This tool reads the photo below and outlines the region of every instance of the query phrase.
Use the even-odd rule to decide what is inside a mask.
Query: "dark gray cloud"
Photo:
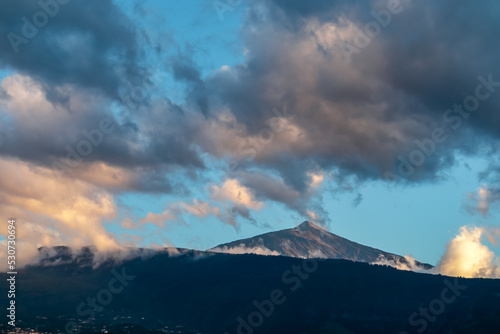
[[[0,116],[8,120],[0,125],[0,154],[49,167],[54,167],[63,174],[71,175],[87,164],[100,163],[134,171],[137,178],[129,184],[130,189],[151,192],[171,192],[175,189],[182,192],[182,188],[175,187],[171,180],[172,176],[180,170],[187,171],[201,169],[205,167],[193,143],[193,134],[198,125],[185,114],[179,106],[164,100],[155,100],[148,104],[148,109],[137,113],[132,119],[118,120],[110,110],[110,105],[107,99],[96,96],[90,99],[87,91],[68,89],[67,94],[67,103],[63,105],[53,104],[44,98],[39,84],[26,77],[10,77],[4,84],[13,96],[0,98]],[[29,87],[35,95],[27,97],[33,101],[21,97]]]
[[[243,206],[239,205],[234,205],[224,211],[220,217],[221,220],[230,225],[235,227],[238,231],[239,225],[236,218],[240,217],[252,223],[253,224],[258,224],[255,220],[251,215],[251,213],[249,209]]]
[[[162,95],[152,98],[155,91],[159,91],[163,82],[156,77],[163,69],[157,67],[161,60],[161,55],[156,58],[156,63],[151,61],[153,56],[162,51],[140,26],[140,22],[132,21],[111,0],[73,1],[5,1],[0,3],[0,66],[14,71],[15,75],[6,79],[0,88],[0,117],[5,121],[0,124],[0,154],[49,167],[55,163],[65,171],[70,159],[73,165],[100,163],[134,171],[135,177],[128,185],[129,189],[151,192],[185,192],[185,187],[170,179],[181,168],[187,170],[189,175],[195,175],[192,170],[203,169],[204,165],[193,143],[192,133],[197,125],[184,113],[183,108]],[[113,130],[104,134],[99,127],[103,119],[108,121]],[[88,155],[81,153],[89,149],[88,142],[91,151]],[[71,165],[67,173],[76,172]],[[47,23],[41,21],[45,16]]]
[[[279,179],[266,175],[263,173],[254,173],[244,172],[239,175],[244,185],[255,191],[257,198],[267,199],[284,204],[288,207],[305,215],[307,208],[307,202],[302,199],[302,194],[291,187]]]
[[[476,145],[485,144],[488,135],[498,136],[499,123],[500,91],[495,92],[480,104],[480,108],[466,119],[443,121],[447,109],[464,102],[465,97],[475,94],[480,77],[500,83],[500,75],[497,64],[500,48],[496,40],[500,32],[500,3],[488,0],[479,5],[466,1],[401,1],[401,13],[393,14],[389,24],[348,60],[340,46],[345,42],[353,44],[358,35],[355,26],[364,31],[367,23],[377,21],[370,11],[380,12],[387,9],[387,1],[267,1],[261,0],[250,6],[241,33],[247,51],[244,63],[217,71],[205,79],[204,97],[209,101],[211,113],[216,114],[225,107],[232,113],[248,138],[256,136],[269,125],[273,109],[285,106],[294,117],[291,123],[298,133],[289,132],[287,145],[272,141],[264,148],[255,152],[250,163],[243,157],[241,166],[257,164],[279,173],[282,178],[301,193],[306,189],[308,172],[311,167],[329,170],[339,168],[340,173],[353,174],[365,180],[385,178],[387,170],[397,174],[401,161],[400,156],[407,160],[413,151],[420,149],[416,142],[432,138],[433,129],[443,128],[447,139],[435,146],[433,154],[425,155],[424,163],[402,180],[408,182],[418,182],[442,178],[444,171],[455,163],[456,153],[474,154]],[[236,154],[234,147],[226,147],[227,152]]]
[[[454,162],[456,153],[477,154],[477,147],[499,138],[500,72],[496,63],[500,52],[497,40],[500,33],[500,3],[486,0],[479,5],[466,0],[420,1],[401,0],[401,13],[391,15],[391,22],[347,60],[342,47],[346,43],[355,44],[361,30],[376,20],[371,12],[380,13],[388,7],[385,1],[338,1],[260,0],[250,3],[240,34],[245,47],[245,60],[239,65],[222,67],[205,76],[201,66],[191,59],[189,46],[185,52],[175,44],[176,53],[166,49],[170,42],[155,46],[148,38],[137,38],[143,34],[137,22],[130,20],[111,0],[59,3],[57,12],[36,34],[12,48],[12,33],[22,36],[25,16],[30,22],[41,9],[37,1],[3,1],[0,5],[0,65],[17,73],[4,81],[0,90],[0,154],[47,166],[64,158],[86,138],[81,130],[94,130],[105,117],[115,128],[84,160],[133,171],[137,175],[129,184],[130,189],[152,192],[171,192],[181,188],[171,178],[180,171],[193,178],[205,168],[204,157],[211,155],[219,159],[231,159],[239,168],[232,177],[237,178],[260,198],[278,202],[303,215],[311,211],[321,214],[318,194],[311,190],[311,173],[334,171],[340,181],[354,176],[357,181],[385,178],[387,170],[398,174],[402,158],[408,161],[421,142],[432,138],[435,128],[444,128],[447,137],[402,181],[417,182],[439,179]],[[149,66],[148,52],[160,53],[172,77],[186,86],[187,101],[184,106],[174,103],[162,94],[161,84],[151,77],[158,70]],[[480,76],[493,82],[494,92],[480,104],[479,110],[459,119],[456,111],[443,121],[447,109],[476,93]],[[230,216],[251,219],[250,213],[236,207]],[[41,92],[44,98],[23,94],[29,91]],[[487,177],[495,181],[493,166]],[[352,204],[361,202],[359,195]],[[338,185],[350,191],[350,186]]]
[[[359,206],[359,203],[360,205],[363,199],[363,195],[360,193],[359,192],[355,198],[354,198],[352,202],[352,206],[355,208]]]
[[[78,85],[85,88],[95,88],[118,100],[120,91],[126,82],[134,86],[141,82],[148,74],[140,62],[146,46],[137,47],[137,31],[131,20],[110,0],[92,0],[86,1],[55,1],[1,1],[0,9],[0,64],[32,77],[50,86],[68,84]]]
[[[309,176],[308,188],[301,191],[299,191],[282,179],[267,173],[263,170],[260,171],[246,172],[239,172],[237,177],[241,180],[242,184],[250,189],[254,192],[257,199],[265,201],[269,200],[275,202],[280,203],[303,216],[314,220],[319,223],[325,223],[330,221],[326,212],[321,205],[321,195],[318,189],[322,183],[316,185],[312,183]],[[317,216],[312,216],[312,213]]]

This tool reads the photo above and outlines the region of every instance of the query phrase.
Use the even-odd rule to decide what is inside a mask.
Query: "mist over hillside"
[[[20,325],[57,334],[67,326],[81,326],[82,333],[97,333],[110,326],[117,326],[123,334],[125,326],[136,326],[144,332],[158,333],[162,329],[180,326],[187,333],[366,333],[413,332],[424,327],[427,333],[471,333],[472,327],[479,333],[493,333],[500,324],[500,280],[466,279],[401,271],[390,267],[335,259],[303,259],[281,256],[266,256],[251,254],[236,255],[184,250],[173,251],[166,249],[144,257],[137,257],[120,262],[108,261],[95,268],[90,265],[93,253],[87,249],[69,261],[58,261],[69,249],[59,248],[53,262],[31,266],[19,271],[17,303]],[[5,300],[6,292],[2,285],[1,302]],[[435,321],[426,320],[427,312],[431,318]]]
[[[342,259],[361,262],[374,263],[382,263],[410,270],[427,270],[432,268],[432,266],[397,255],[362,245],[351,241],[334,234],[322,227],[309,221],[306,221],[296,227],[280,231],[267,233],[250,238],[219,245],[211,249],[211,251],[231,253],[251,253],[267,255],[281,255],[302,258],[319,258]]]

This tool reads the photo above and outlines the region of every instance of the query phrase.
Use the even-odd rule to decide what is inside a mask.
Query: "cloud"
[[[179,202],[169,204],[163,212],[157,214],[150,212],[145,217],[140,219],[136,228],[141,225],[147,223],[155,225],[161,228],[165,228],[167,222],[173,223],[187,224],[182,218],[182,215],[187,213],[199,217],[204,218],[210,215],[220,216],[220,209],[217,207],[212,207],[206,202],[193,199],[193,203]],[[134,225],[127,219],[122,226],[126,228],[134,228]]]
[[[1,38],[0,43],[0,64],[4,67],[8,67],[42,82],[47,92],[55,92],[52,88],[69,84],[88,89],[97,89],[113,99],[119,100],[120,91],[129,85],[133,87],[141,83],[143,79],[149,75],[147,71],[141,64],[145,49],[149,45],[139,45],[137,26],[127,17],[112,0],[94,0],[85,2],[71,1],[64,5],[54,1],[48,10],[51,14],[46,24],[38,28],[33,24],[35,14],[43,10],[38,1],[8,2],[0,2],[0,34],[5,37],[12,33],[26,40],[14,48],[9,38]],[[53,95],[53,100],[58,100],[57,95]],[[99,13],[99,19],[95,18],[95,13]],[[31,23],[26,25],[23,19]]]
[[[238,180],[234,179],[228,179],[219,187],[215,185],[213,191],[215,199],[224,201],[228,201],[237,205],[248,208],[256,210],[260,210],[265,204],[255,199],[253,194],[251,190],[241,184]]]
[[[497,124],[500,94],[494,93],[485,101],[481,101],[481,111],[462,121],[465,125],[459,135],[443,117],[447,109],[462,102],[467,95],[474,94],[479,75],[497,82],[500,78],[496,64],[496,55],[499,50],[495,43],[500,27],[492,13],[500,13],[500,4],[490,0],[480,7],[465,2],[458,6],[451,0],[438,3],[401,1],[402,12],[392,16],[391,22],[358,54],[347,60],[340,46],[342,42],[353,42],[359,29],[363,29],[368,22],[376,21],[370,12],[385,9],[383,2],[319,1],[300,4],[296,1],[261,0],[250,5],[241,32],[246,52],[243,63],[218,69],[204,79],[204,90],[196,90],[191,100],[204,99],[208,101],[210,126],[220,131],[210,131],[211,136],[203,148],[219,156],[229,155],[244,169],[260,167],[277,173],[297,191],[302,192],[307,188],[308,175],[312,168],[328,171],[338,169],[342,174],[355,175],[363,180],[384,179],[386,171],[394,171],[400,164],[400,156],[406,156],[419,147],[415,141],[428,139],[435,128],[445,128],[448,140],[436,146],[436,152],[426,157],[423,163],[406,182],[418,182],[439,179],[442,171],[453,165],[455,154],[475,154],[473,147],[479,142],[488,145],[486,137],[500,134],[493,124]],[[281,117],[286,123],[286,131],[272,134],[272,140],[259,142],[259,135],[268,130],[276,109],[281,110],[285,106],[290,117]],[[222,141],[219,137],[234,139]]]
[[[320,218],[318,214],[313,211],[309,210],[306,211],[307,216],[311,221],[316,222],[320,221]]]
[[[352,202],[352,206],[355,208],[359,206],[359,205],[362,201],[363,199],[363,195],[360,193],[359,192],[355,198],[354,198]]]
[[[0,158],[0,168],[3,174],[10,176],[0,178],[0,211],[10,215],[4,218],[5,225],[8,217],[15,217],[17,221],[17,243],[21,251],[18,259],[20,265],[25,265],[38,253],[37,248],[42,246],[69,245],[76,248],[90,245],[94,245],[99,251],[109,251],[122,248],[114,237],[106,231],[101,222],[110,220],[116,216],[116,208],[112,194],[93,185],[82,181],[68,178],[59,180],[51,169],[35,166],[28,163],[10,159]],[[3,228],[0,234],[5,236],[8,228]],[[5,253],[6,248],[2,247],[1,251]]]
[[[390,266],[400,270],[407,270],[424,273],[471,278],[500,278],[500,258],[496,257],[494,252],[488,248],[488,246],[482,243],[485,236],[494,246],[498,245],[497,239],[500,237],[500,229],[472,226],[462,226],[459,232],[446,246],[446,250],[439,262],[434,268],[427,270],[420,267],[412,256],[405,255],[406,263],[402,262],[396,263],[383,257],[372,263],[373,264]]]
[[[409,255],[404,256],[405,261],[401,261],[400,259],[394,260],[396,259],[388,259],[381,255],[377,260],[370,264],[388,266],[401,270],[417,272],[424,273],[433,273],[435,269],[425,269],[418,264],[415,258]]]
[[[299,191],[289,184],[283,178],[266,172],[264,170],[248,172],[242,170],[235,175],[239,178],[239,182],[252,191],[256,198],[262,201],[271,201],[285,205],[288,208],[298,213],[302,216],[313,220],[319,223],[324,223],[329,220],[328,216],[321,203],[321,186],[328,177],[323,173],[318,171],[310,172],[307,176],[305,188],[301,191]]]
[[[227,178],[221,186],[213,184],[209,187],[209,194],[212,199],[222,201],[228,201],[239,207],[254,210],[258,210],[262,209],[266,201],[271,201],[283,204],[290,209],[295,211],[306,217],[311,217],[307,210],[313,208],[318,211],[321,211],[319,190],[322,184],[325,179],[325,175],[319,172],[309,174],[308,187],[305,191],[301,193],[288,184],[282,179],[276,176],[269,175],[264,171],[241,171],[233,175],[238,179]],[[322,212],[322,218],[315,217],[322,222],[326,215]]]
[[[203,169],[204,165],[192,145],[189,135],[197,125],[182,114],[176,105],[162,101],[151,102],[148,114],[136,113],[135,119],[121,120],[116,118],[109,101],[99,95],[67,85],[63,90],[67,99],[64,105],[51,103],[47,98],[40,83],[29,77],[17,74],[3,79],[0,85],[0,90],[5,92],[4,97],[0,97],[0,117],[6,121],[0,124],[0,154],[21,159],[39,165],[53,168],[66,176],[87,180],[94,179],[100,185],[111,189],[169,193],[175,191],[181,193],[186,192],[185,186],[167,175],[192,170]]]
[[[494,238],[500,236],[500,232],[499,228],[491,229],[473,226],[464,226],[460,228],[460,233],[447,244],[446,251],[435,269],[440,273],[444,275],[470,277],[500,278],[500,259],[495,256],[494,252],[489,249],[486,245],[482,244],[483,237],[486,236],[494,241]]]
[[[142,32],[140,18],[131,19],[111,0],[94,0],[60,5],[57,14],[15,53],[8,38],[0,40],[0,66],[15,73],[3,79],[0,85],[0,158],[11,166],[1,182],[8,182],[17,165],[25,175],[49,174],[54,165],[76,165],[62,170],[62,179],[76,185],[76,195],[70,196],[65,186],[51,174],[46,179],[65,195],[58,205],[75,207],[84,202],[94,208],[102,201],[107,203],[92,221],[113,215],[113,196],[124,192],[173,193],[186,196],[191,195],[184,179],[200,183],[200,174],[218,163],[227,163],[224,183],[218,186],[219,196],[208,201],[186,201],[140,218],[160,226],[177,219],[180,213],[204,217],[212,215],[235,227],[239,218],[252,222],[252,210],[261,210],[267,201],[279,203],[305,217],[328,222],[328,215],[321,204],[323,192],[336,174],[336,180],[355,178],[358,182],[383,179],[386,171],[395,171],[402,157],[419,147],[415,140],[427,139],[437,126],[447,130],[447,137],[406,182],[423,182],[440,178],[443,171],[455,164],[455,154],[479,154],[475,147],[488,146],[500,136],[498,110],[500,95],[496,92],[481,103],[481,110],[460,121],[463,131],[453,131],[452,123],[442,120],[445,111],[475,91],[479,76],[493,80],[488,90],[497,90],[500,77],[497,65],[500,5],[496,1],[487,0],[480,6],[464,1],[445,0],[440,2],[402,1],[403,12],[391,17],[391,22],[360,52],[347,59],[340,45],[353,42],[367,23],[376,20],[370,12],[384,9],[386,4],[377,0],[353,3],[347,0],[310,2],[275,0],[258,0],[249,5],[240,34],[245,51],[243,60],[238,64],[222,66],[209,73],[175,45],[174,57],[167,44],[155,45],[147,37],[140,41]],[[37,1],[0,3],[0,34],[22,33],[24,16],[30,21],[40,8]],[[49,207],[29,209],[41,220],[59,221],[52,228],[47,222],[42,234],[54,242],[62,242],[74,236]],[[164,95],[165,85],[154,80],[155,74],[162,75],[167,71],[186,88],[186,102],[179,105]],[[77,151],[105,118],[113,128],[80,162],[69,150]],[[486,215],[496,201],[495,174],[498,169],[493,165],[489,170],[488,189],[477,195],[477,211]],[[159,53],[160,64],[167,63],[167,70],[153,66],[150,56]],[[352,185],[336,183],[330,187],[354,192]],[[124,221],[124,227],[136,227],[134,221]],[[52,201],[59,203],[57,195],[46,195]],[[354,207],[362,201],[359,194],[353,202]],[[84,240],[94,240],[84,233]]]
[[[309,176],[311,180],[310,179],[310,183],[309,187],[312,189],[316,189],[320,187],[325,179],[325,178],[324,174],[320,173],[310,173]]]
[[[497,187],[489,187],[485,184],[484,186],[480,187],[476,193],[469,193],[467,197],[467,201],[464,205],[464,207],[468,212],[472,214],[476,213],[480,213],[481,215],[486,216],[490,213],[491,209],[497,207],[500,201],[500,189]]]
[[[172,209],[168,209],[158,214],[155,214],[150,212],[145,216],[147,217],[142,218],[139,220],[139,224],[145,224],[147,223],[155,225],[162,229],[165,228],[165,223],[171,221],[176,220],[177,216],[175,212],[174,213]],[[124,224],[123,227],[127,227],[128,228],[132,227],[132,226],[128,224]]]
[[[267,248],[262,246],[250,247],[245,247],[243,243],[239,246],[235,247],[227,247],[227,246],[210,249],[210,251],[218,253],[239,254],[255,254],[259,255],[278,256],[283,255],[276,251],[272,251]]]
[[[238,217],[240,217],[251,223],[256,225],[257,221],[252,217],[250,209],[245,206],[239,205],[232,205],[234,206],[227,207],[223,210],[221,215],[218,218],[222,221],[232,226],[237,230],[239,230],[239,226],[237,220]]]
[[[153,224],[162,229],[175,224],[188,225],[188,216],[195,216],[203,219],[213,215],[222,222],[232,226],[237,230],[239,229],[237,218],[241,217],[255,224],[256,222],[252,217],[249,208],[238,203],[227,204],[215,201],[210,203],[196,199],[193,199],[192,203],[188,203],[183,201],[168,204],[166,209],[162,212],[157,214],[150,212],[144,217],[135,222],[133,219],[127,218],[123,220],[122,227],[129,229],[136,229],[145,224]]]

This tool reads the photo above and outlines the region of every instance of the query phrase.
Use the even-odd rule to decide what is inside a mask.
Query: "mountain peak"
[[[297,227],[304,227],[313,225],[314,227],[314,225],[315,224],[310,221],[307,220],[303,222]]]
[[[330,232],[322,226],[307,220],[296,227],[279,231],[267,233],[250,238],[235,241],[217,246],[211,250],[222,250],[229,253],[234,252],[244,252],[261,254],[280,255],[293,257],[308,258],[317,257],[337,259],[344,259],[354,261],[373,263],[377,263],[384,259],[396,265],[405,264],[408,262],[404,257],[367,246],[362,245],[341,237]],[[433,266],[417,262],[417,266],[428,269]]]
[[[322,229],[320,226],[310,221],[307,220],[297,226],[298,229],[303,230],[318,229]]]

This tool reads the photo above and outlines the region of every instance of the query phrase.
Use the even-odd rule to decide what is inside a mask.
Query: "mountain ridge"
[[[269,232],[252,237],[238,240],[222,244],[204,251],[192,251],[200,253],[200,256],[216,253],[243,254],[272,255],[299,258],[317,258],[338,259],[375,264],[387,265],[406,270],[426,270],[433,269],[432,265],[409,258],[358,243],[332,233],[324,228],[309,221],[305,221],[296,227],[282,230]],[[57,246],[53,247],[40,247],[38,259],[34,262],[43,265],[55,265],[65,263],[78,263],[81,267],[93,266],[108,262],[114,262],[117,258],[130,259],[136,257],[150,257],[157,253],[166,252],[173,255],[180,254],[190,251],[189,249],[170,247],[161,249],[131,248],[126,249],[120,254],[107,254],[96,260],[96,254],[100,254],[94,246],[87,246],[80,249],[74,249],[64,246]]]
[[[332,233],[322,227],[317,225],[310,221],[305,221],[296,227],[277,231],[270,232],[252,237],[221,244],[208,250],[209,251],[224,252],[228,253],[235,252],[245,253],[245,249],[250,253],[273,255],[279,255],[302,258],[310,258],[314,257],[336,259],[342,259],[361,262],[387,264],[397,266],[406,267],[413,270],[412,266],[427,270],[432,268],[433,266],[429,264],[411,260],[405,257],[368,246],[360,244]]]
[[[84,334],[96,334],[105,331],[116,333],[161,334],[168,327],[187,334],[251,333],[238,330],[242,318],[245,322],[260,309],[256,304],[262,305],[278,288],[286,299],[283,304],[275,304],[273,316],[263,317],[262,325],[252,333],[332,334],[345,333],[398,333],[405,329],[413,333],[416,329],[408,321],[408,317],[440,296],[447,283],[467,287],[429,326],[426,333],[433,334],[449,332],[467,334],[474,328],[479,333],[494,333],[499,325],[498,292],[500,288],[500,280],[488,279],[466,279],[418,273],[365,263],[331,259],[317,262],[319,266],[300,273],[293,273],[293,268],[304,268],[311,261],[285,256],[272,256],[215,254],[200,257],[200,252],[192,250],[176,254],[164,250],[145,258],[137,257],[120,263],[110,262],[96,268],[82,267],[77,261],[45,265],[34,265],[19,270],[18,283],[20,288],[16,300],[16,310],[23,315],[21,326],[35,328],[39,332],[60,333],[69,322],[76,322]],[[112,300],[95,313],[95,319],[89,322],[87,313],[78,312],[80,306],[90,298],[100,297],[118,273],[130,276],[128,284],[121,292],[112,294]],[[7,303],[7,285],[1,285],[0,302]],[[132,324],[146,328],[131,331]],[[8,279],[7,274],[0,274],[0,279]],[[6,328],[0,323],[0,333]],[[90,312],[88,303],[83,310]]]

